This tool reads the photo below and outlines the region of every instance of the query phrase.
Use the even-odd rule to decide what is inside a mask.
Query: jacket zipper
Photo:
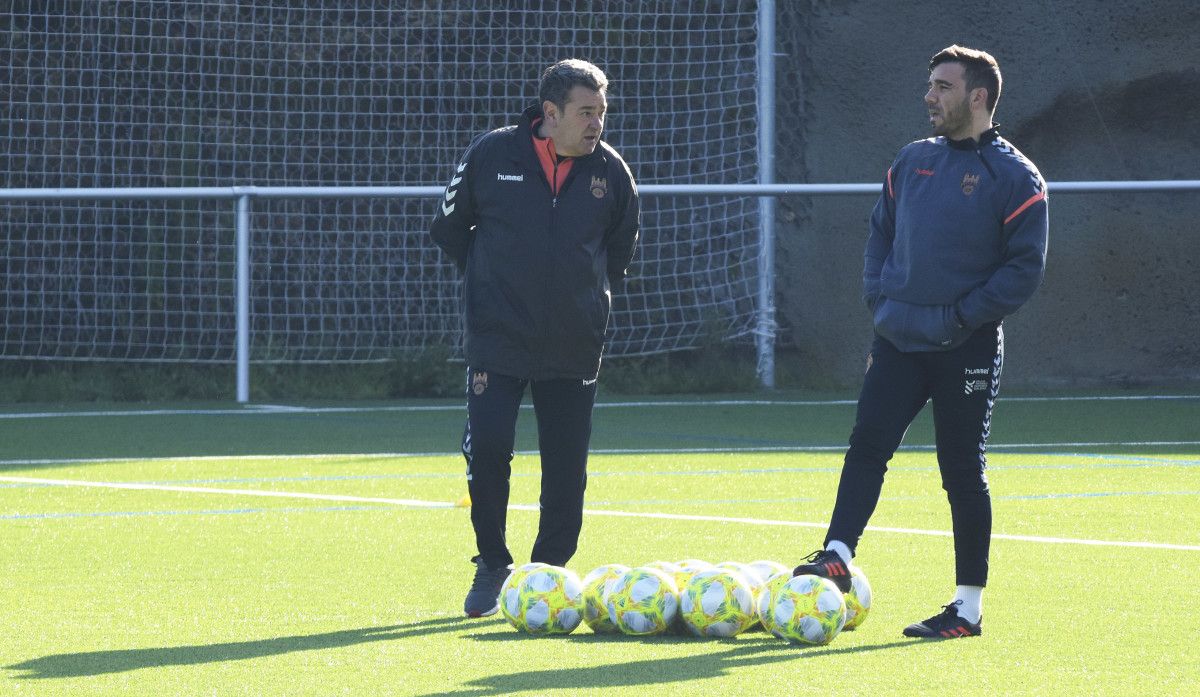
[[[557,177],[557,173],[560,163],[556,153],[550,153],[553,160],[552,180],[550,184],[552,195],[552,209],[556,209],[559,194],[559,190]]]
[[[993,179],[996,179],[996,174],[983,156],[982,151],[983,143],[979,142],[975,150],[977,156],[980,160]]]
[[[556,212],[559,193],[557,182],[557,172],[560,164],[556,153],[551,150],[550,155],[554,164],[552,169],[551,178],[548,183],[552,196],[552,208],[546,238],[546,256],[548,263],[552,258],[550,252],[553,245],[553,233],[556,223]],[[549,345],[550,337],[549,312],[543,319],[543,337],[541,343],[543,347]],[[547,274],[543,274],[543,298],[551,298],[550,286]],[[543,356],[540,352],[535,359],[535,375],[541,372],[543,361]],[[551,141],[547,139],[547,147]],[[550,263],[550,268],[554,267]]]

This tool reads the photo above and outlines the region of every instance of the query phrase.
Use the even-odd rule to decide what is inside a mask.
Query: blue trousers
[[[932,402],[938,463],[943,487],[950,503],[956,563],[956,582],[960,585],[986,586],[992,519],[991,499],[986,474],[986,446],[1003,363],[1003,329],[997,322],[977,329],[965,343],[949,351],[903,352],[886,340],[876,335],[871,352],[826,541],[841,540],[854,551],[879,501],[887,465],[901,443],[907,429],[927,402]]]

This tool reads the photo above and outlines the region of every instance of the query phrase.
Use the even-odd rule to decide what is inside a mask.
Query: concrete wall
[[[1147,0],[1143,2],[1040,0],[930,2],[779,0],[778,182],[878,182],[902,145],[929,135],[923,103],[929,56],[954,42],[987,50],[998,58],[1005,81],[996,116],[1003,134],[1036,163],[1047,181],[1154,179],[1200,179],[1200,2],[1193,0]],[[1006,321],[1006,387],[1138,386],[1195,390],[1200,379],[1200,192],[1165,194],[1055,194],[1051,186],[1049,256],[1045,283],[1031,302]],[[871,336],[869,315],[860,302],[862,253],[874,196],[781,198],[777,236],[778,311],[784,330],[780,368],[799,373],[809,387],[858,386]]]

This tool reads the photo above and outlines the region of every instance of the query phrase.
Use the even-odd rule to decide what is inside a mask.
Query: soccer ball
[[[534,570],[548,566],[547,564],[539,562],[530,562],[514,568],[510,572],[502,588],[501,596],[503,593],[504,589],[510,586],[514,586],[529,573]]]
[[[790,568],[779,562],[770,560],[757,560],[749,564],[750,568],[754,570],[763,581],[764,583],[777,574],[786,572],[790,576],[791,572]]]
[[[693,575],[701,571],[714,568],[713,564],[695,559],[686,559],[678,562],[652,562],[645,565],[665,571],[670,575],[675,582],[676,588],[681,593]],[[669,633],[684,634],[690,633],[684,622],[681,614],[677,613],[676,618],[668,629]]]
[[[689,558],[675,562],[673,563],[677,566],[685,569],[690,568],[697,570],[702,570],[714,567],[714,565],[708,562],[702,560]]]
[[[621,575],[628,571],[629,567],[619,564],[606,564],[594,569],[585,576],[582,581],[585,604],[583,621],[596,633],[615,633],[620,631],[611,620],[603,598],[606,592]]]
[[[851,590],[844,595],[847,609],[846,616],[847,617],[843,631],[852,631],[862,624],[870,609],[872,602],[872,590],[867,578],[861,569],[852,565],[848,565],[852,575]]]
[[[682,570],[680,566],[672,562],[658,560],[660,561],[652,561],[642,566],[657,569],[664,572],[677,581],[677,588],[679,584],[678,583],[677,576]]]
[[[680,592],[680,614],[685,625],[696,636],[732,637],[745,630],[756,621],[753,591],[746,580],[736,573],[721,568],[696,572]]]
[[[678,588],[681,592],[693,575],[701,571],[713,569],[714,565],[708,562],[696,559],[686,559],[674,563],[679,570],[673,574]]]
[[[501,611],[506,620],[517,630],[534,634],[567,634],[574,630],[582,621],[584,609],[583,585],[575,573],[562,567],[544,565],[522,573],[514,571],[502,587],[500,601]]]
[[[771,611],[774,601],[783,585],[787,583],[792,577],[790,570],[777,573],[771,577],[761,586],[756,594],[756,616],[765,630],[774,634],[775,632],[772,620],[773,616]]]
[[[745,565],[756,575],[757,579],[751,578],[752,588],[754,593],[756,610],[754,620],[751,625],[751,629],[760,624],[761,620],[757,610],[758,600],[768,581],[777,575],[791,576],[791,569],[779,562],[768,560],[758,560]]]
[[[623,633],[633,635],[647,635],[663,633],[669,628],[678,611],[678,592],[673,577],[658,569],[644,566],[631,569],[620,576],[611,586],[604,597],[611,621]]]
[[[729,570],[741,575],[753,589],[761,586],[765,579],[750,565],[745,563],[733,561],[724,561],[716,565],[716,568]]]
[[[822,645],[831,642],[842,629],[846,620],[846,605],[842,593],[832,581],[813,575],[805,574],[793,577],[778,585],[772,583],[769,598],[769,622],[763,622],[773,634],[786,640],[805,644]]]
[[[531,562],[512,569],[501,587],[499,598],[502,606],[506,596],[511,589],[516,589],[521,580],[532,571],[549,565],[539,562]]]

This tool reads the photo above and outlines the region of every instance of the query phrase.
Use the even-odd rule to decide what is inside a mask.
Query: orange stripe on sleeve
[[[894,200],[894,191],[892,181],[892,168],[889,167],[887,174],[887,183],[889,196]]]
[[[1036,194],[1028,199],[1004,220],[1004,224],[1007,224],[1029,207],[1035,203],[1044,199],[1046,195],[1044,191]]]

